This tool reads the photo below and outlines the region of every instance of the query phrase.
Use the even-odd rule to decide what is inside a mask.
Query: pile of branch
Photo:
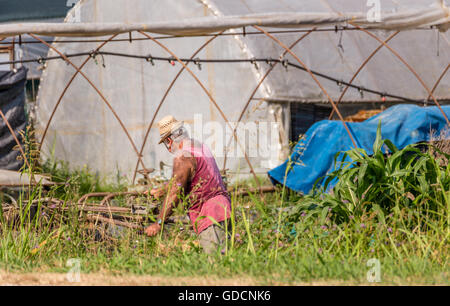
[[[140,195],[136,192],[120,192],[116,193],[95,193],[87,194],[80,199],[77,203],[73,202],[65,201],[55,198],[42,198],[33,200],[29,203],[25,202],[20,209],[16,203],[10,204],[2,204],[2,214],[5,222],[16,222],[20,213],[19,209],[23,211],[27,205],[30,219],[34,218],[39,207],[40,216],[62,216],[70,212],[76,213],[82,218],[95,225],[99,223],[116,225],[133,229],[143,229],[145,223],[148,222],[148,216],[156,212],[158,206],[157,203],[149,202],[144,205],[138,205],[134,204],[136,196]],[[127,204],[124,206],[110,206],[110,200],[118,196],[124,196],[131,197],[126,200]],[[100,203],[89,202],[85,201],[89,198],[103,196],[103,198]],[[56,220],[60,218],[52,218]]]
[[[2,204],[1,209],[4,222],[10,222],[14,223],[18,221],[20,214],[20,210],[24,211],[27,206],[29,211],[29,218],[33,219],[38,211],[40,215],[36,217],[47,216],[54,216],[53,220],[60,220],[70,212],[78,214],[79,218],[84,218],[89,224],[90,228],[96,228],[100,225],[113,225],[138,230],[142,230],[151,222],[149,216],[158,214],[158,208],[160,203],[156,202],[151,198],[145,197],[142,192],[134,191],[129,192],[106,192],[85,194],[76,203],[48,197],[32,200],[31,203],[25,202],[20,209],[17,202],[13,201],[9,204]],[[245,196],[251,193],[263,193],[275,191],[275,187],[267,186],[266,187],[234,190],[229,190],[230,194],[241,196]],[[169,217],[167,223],[180,223],[189,224],[188,219],[177,217]],[[125,206],[112,206],[111,203],[115,197],[125,197]],[[102,198],[99,203],[87,202],[93,198]],[[145,202],[139,206],[137,202]]]

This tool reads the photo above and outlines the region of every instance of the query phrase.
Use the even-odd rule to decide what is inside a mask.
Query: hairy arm
[[[167,217],[171,214],[173,206],[178,204],[179,200],[179,196],[182,192],[186,191],[194,175],[196,167],[196,159],[192,156],[186,156],[182,154],[174,159],[173,171],[172,180],[168,185],[168,193],[164,202],[163,203],[158,219],[161,220],[161,223],[165,221]],[[150,225],[146,228],[145,233],[149,236],[154,236],[161,230],[161,226],[159,222]]]
[[[179,195],[183,193],[188,187],[192,179],[195,172],[196,164],[196,159],[192,156],[186,156],[182,154],[174,159],[172,181],[167,187],[168,193],[166,198],[163,204],[159,217],[163,222],[171,213],[174,205],[178,205],[179,201]]]

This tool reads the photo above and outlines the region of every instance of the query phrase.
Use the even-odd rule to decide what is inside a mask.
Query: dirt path
[[[172,277],[156,276],[114,275],[98,273],[80,274],[80,282],[70,282],[65,273],[16,273],[0,271],[0,286],[17,285],[70,285],[68,286],[91,285],[136,286],[142,285],[151,286],[175,285],[213,286],[217,285],[226,286],[241,286],[262,285],[261,282],[251,278],[244,278],[220,279],[212,277]],[[333,281],[329,282],[321,281],[320,282],[302,283],[294,284],[297,285],[344,285],[344,282]],[[269,284],[265,281],[263,285],[288,285],[290,284],[277,282]]]
[[[62,286],[90,286],[94,285],[101,286],[253,286],[266,285],[281,286],[285,285],[304,286],[319,286],[366,285],[426,285],[449,284],[443,279],[437,282],[429,283],[419,279],[395,279],[379,283],[372,283],[352,281],[328,280],[319,280],[308,282],[298,282],[294,283],[280,282],[275,282],[268,280],[263,281],[248,277],[225,278],[221,278],[206,276],[186,277],[154,276],[148,275],[140,276],[128,274],[124,275],[114,275],[107,272],[103,273],[98,273],[80,274],[80,282],[70,282],[66,273],[33,272],[34,273],[20,273],[6,272],[0,270],[0,286],[19,285],[39,285]]]
[[[196,285],[200,286],[207,285],[227,285],[231,286],[258,285],[253,279],[220,279],[209,277],[169,277],[157,276],[113,275],[97,273],[85,274],[80,274],[80,282],[70,282],[66,273],[18,273],[0,272],[0,285],[76,285],[117,285],[121,286],[126,285],[134,286],[139,285],[155,286],[164,285]]]

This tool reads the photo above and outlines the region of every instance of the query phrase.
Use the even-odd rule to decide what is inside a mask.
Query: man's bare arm
[[[179,200],[179,196],[186,191],[192,179],[195,172],[196,165],[196,161],[194,157],[190,156],[180,155],[174,159],[172,182],[168,186],[168,193],[158,218],[164,221],[171,214],[173,206],[178,204]]]
[[[190,156],[179,156],[174,159],[172,182],[168,186],[168,194],[162,206],[161,211],[158,218],[161,222],[165,221],[167,217],[171,214],[173,206],[178,204],[179,200],[179,194],[186,191],[189,184],[192,179],[195,172],[196,166],[196,161],[194,157]],[[157,234],[161,229],[160,222],[153,224],[146,228],[145,232],[149,236],[153,236]]]

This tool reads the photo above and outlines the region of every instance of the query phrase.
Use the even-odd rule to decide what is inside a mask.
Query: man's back
[[[225,215],[229,216],[231,208],[230,199],[224,184],[217,164],[211,152],[207,146],[197,141],[191,139],[183,142],[182,155],[195,158],[196,167],[188,188],[185,193],[189,195],[189,214],[193,223],[195,223],[196,219],[201,216],[210,217],[219,223],[225,219]],[[209,218],[205,218],[197,222],[198,233],[213,223]]]

